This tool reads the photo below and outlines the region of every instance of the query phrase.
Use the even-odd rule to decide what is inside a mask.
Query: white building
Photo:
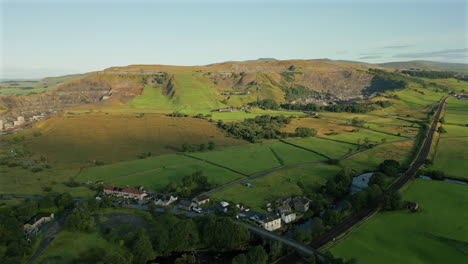
[[[296,214],[291,212],[287,213],[283,213],[281,216],[281,219],[287,224],[293,222],[296,218]]]
[[[260,221],[261,226],[265,229],[269,231],[273,231],[278,229],[281,228],[281,218],[275,215],[271,215],[273,216],[269,216]]]

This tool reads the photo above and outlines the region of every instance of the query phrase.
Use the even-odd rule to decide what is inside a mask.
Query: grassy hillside
[[[74,74],[72,75],[68,75],[57,77],[48,77],[43,79],[39,81],[12,81],[0,82],[0,96],[15,96],[35,94],[39,94],[57,88],[59,85],[69,81],[76,80],[84,77],[89,74]]]

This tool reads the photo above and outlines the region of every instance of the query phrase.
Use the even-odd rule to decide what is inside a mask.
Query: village
[[[303,213],[307,212],[312,201],[306,198],[301,196],[280,198],[276,200],[274,206],[270,203],[266,204],[266,209],[267,213],[255,212],[241,204],[236,204],[225,201],[215,202],[205,195],[196,196],[192,199],[182,199],[171,194],[149,193],[142,186],[135,188],[124,188],[112,186],[105,186],[103,190],[104,194],[121,200],[114,200],[113,203],[122,203],[129,207],[133,207],[138,206],[140,209],[156,207],[156,211],[159,209],[172,207],[172,211],[178,214],[185,213],[192,217],[198,214],[207,214],[216,213],[231,216],[237,219],[242,220],[250,221],[263,228],[269,231],[284,230],[288,229],[286,225],[293,223],[301,218]],[[100,196],[95,199],[102,199]]]

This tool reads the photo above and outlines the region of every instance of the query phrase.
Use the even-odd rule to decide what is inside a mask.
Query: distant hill
[[[379,66],[389,68],[403,68],[407,69],[414,68],[412,69],[431,70],[454,71],[459,71],[468,72],[468,64],[464,63],[451,63],[431,61],[417,60],[413,61],[392,62],[377,64]]]

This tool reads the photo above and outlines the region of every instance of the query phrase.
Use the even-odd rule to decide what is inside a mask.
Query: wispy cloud
[[[395,58],[431,58],[435,57],[442,58],[463,58],[468,56],[468,48],[463,48],[465,49],[449,49],[436,51],[424,52],[406,53],[396,54],[392,56]]]
[[[389,46],[381,47],[384,49],[403,49],[409,47],[411,47],[411,45],[392,45],[394,46]]]
[[[375,59],[382,58],[382,56],[376,55],[368,55],[370,56],[365,56],[358,58],[361,59]]]

